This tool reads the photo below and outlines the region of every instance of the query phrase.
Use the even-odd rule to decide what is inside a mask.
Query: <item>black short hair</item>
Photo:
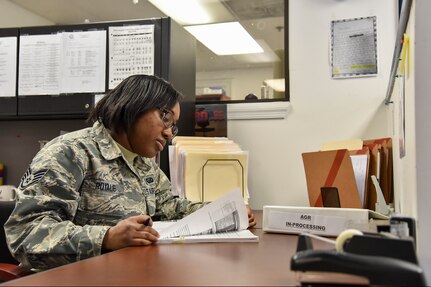
[[[132,75],[125,79],[113,89],[108,92],[97,104],[91,112],[89,116],[89,120],[94,122],[99,121],[107,128],[117,132],[122,131],[128,132],[140,115],[155,108],[168,109],[172,109],[176,103],[181,101],[184,97],[181,93],[176,90],[170,83],[159,77],[150,75]]]
[[[249,93],[249,94],[245,96],[245,100],[257,100],[258,98],[255,94],[251,93]]]

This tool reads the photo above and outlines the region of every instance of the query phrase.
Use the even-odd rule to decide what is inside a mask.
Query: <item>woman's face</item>
[[[141,156],[152,158],[159,152],[162,151],[167,142],[174,137],[171,127],[167,128],[163,120],[164,113],[171,113],[171,115],[174,126],[179,119],[180,113],[180,106],[178,102],[171,110],[167,110],[165,111],[157,109],[149,110],[139,117],[131,129],[130,133],[128,135],[128,140],[131,151]]]

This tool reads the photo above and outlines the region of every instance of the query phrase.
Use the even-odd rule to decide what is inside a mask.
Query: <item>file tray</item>
[[[337,236],[343,231],[353,225],[368,225],[371,218],[374,219],[388,220],[389,217],[370,210],[357,208],[341,208],[319,207],[302,207],[280,206],[263,206],[263,232],[288,233],[298,234],[306,232],[326,236]]]
[[[235,188],[235,185],[239,185],[241,192],[243,198],[245,198],[245,184],[244,167],[239,159],[233,159],[225,158],[223,159],[208,159],[205,163],[202,168],[202,176],[201,197],[201,201],[211,201],[216,199],[221,196],[230,189],[226,189],[221,190],[219,182],[221,180],[225,181],[224,185],[229,185],[228,181],[230,181],[233,188]],[[224,173],[223,179],[219,177],[223,174],[220,174],[220,168],[224,168],[229,174]]]
[[[296,278],[303,284],[319,283],[334,284],[386,285],[407,286],[427,286],[423,269],[417,263],[416,254],[414,250],[413,241],[409,240],[388,238],[377,234],[373,235],[366,234],[361,236],[353,236],[350,240],[346,242],[342,252],[338,252],[334,249],[313,250],[310,237],[303,235],[299,236],[297,253],[291,259],[291,270],[296,271]]]
[[[247,170],[248,152],[244,151],[224,152],[190,151],[183,154],[184,164],[181,175],[182,183],[185,198],[194,201],[211,201],[215,200],[226,193],[238,188],[241,190],[244,200],[248,202],[247,179]]]

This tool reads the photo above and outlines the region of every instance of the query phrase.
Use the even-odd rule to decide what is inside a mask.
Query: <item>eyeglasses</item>
[[[173,136],[174,138],[178,133],[178,128],[175,122],[174,121],[174,116],[172,112],[168,110],[159,108],[159,109],[162,113],[162,121],[165,127],[166,128],[170,128]]]

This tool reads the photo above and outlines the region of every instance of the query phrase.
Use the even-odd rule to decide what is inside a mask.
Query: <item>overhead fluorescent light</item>
[[[259,45],[242,26],[239,22],[230,22],[224,23],[188,26],[183,27],[203,44],[217,55],[234,55],[241,54],[262,53],[263,49]]]
[[[257,39],[259,40],[256,40],[259,45],[263,49],[263,53],[254,54],[250,54],[234,55],[235,60],[237,60],[241,62],[252,63],[272,63],[279,62],[280,58],[274,52],[264,40]]]
[[[210,22],[211,18],[209,14],[199,1],[195,0],[149,0],[150,4],[151,3],[161,11],[168,16],[172,18],[177,22],[182,25],[186,25],[206,23]]]

